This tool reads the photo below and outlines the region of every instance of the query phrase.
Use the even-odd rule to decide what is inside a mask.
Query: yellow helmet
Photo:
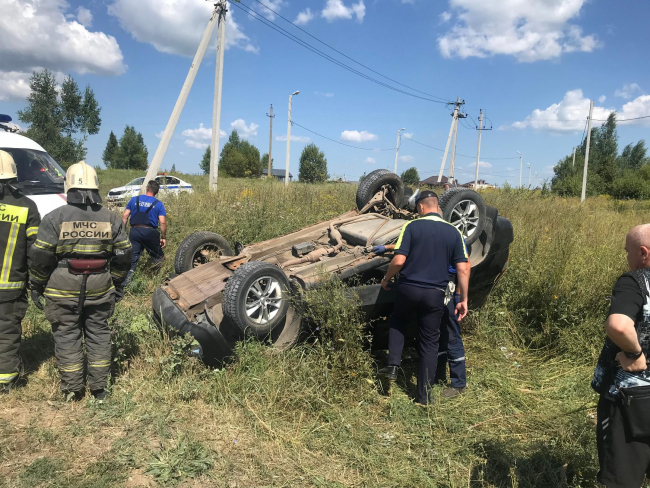
[[[83,189],[98,190],[98,178],[95,170],[83,161],[74,164],[69,167],[66,173],[65,186],[65,193],[72,189]]]
[[[17,170],[15,162],[12,155],[8,152],[0,149],[0,180],[7,180],[17,178]]]

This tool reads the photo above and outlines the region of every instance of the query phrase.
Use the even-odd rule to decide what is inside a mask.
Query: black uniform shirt
[[[644,299],[640,287],[632,276],[626,273],[618,279],[613,289],[610,307],[609,315],[616,314],[622,314],[630,317],[637,325],[643,318],[643,311]]]

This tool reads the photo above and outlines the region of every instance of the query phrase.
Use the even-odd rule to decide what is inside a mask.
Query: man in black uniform
[[[21,359],[19,353],[22,329],[20,325],[28,307],[26,288],[28,277],[28,250],[34,243],[40,222],[39,214],[35,203],[20,193],[12,184],[17,177],[16,166],[12,156],[8,152],[0,150],[0,256],[4,256],[0,272],[0,390],[7,391],[16,382],[21,371]]]
[[[426,405],[429,401],[429,393],[436,374],[441,319],[445,308],[445,293],[449,283],[449,268],[451,264],[457,269],[460,299],[455,309],[458,319],[462,320],[467,312],[468,288],[470,268],[466,246],[461,232],[451,224],[442,219],[436,193],[427,190],[420,193],[415,202],[420,219],[405,223],[395,248],[395,255],[382,282],[383,289],[388,289],[390,280],[399,273],[394,311],[390,321],[388,366],[380,370],[378,374],[396,380],[404,343],[404,336],[408,320],[414,312],[417,317],[419,334],[418,347],[419,361],[416,402]]]
[[[130,266],[131,247],[119,216],[101,206],[96,171],[82,161],[69,167],[66,176],[67,205],[53,211],[44,217],[38,231],[37,239],[32,249],[32,259],[30,271],[32,287],[32,300],[41,309],[40,297],[46,296],[45,315],[52,325],[57,363],[61,379],[61,388],[69,400],[82,398],[84,389],[84,360],[82,340],[85,344],[89,387],[94,397],[103,401],[111,364],[111,347],[108,321],[113,312],[115,303],[120,301],[123,295],[123,284]]]
[[[592,386],[600,395],[597,411],[597,444],[600,468],[597,480],[608,487],[639,487],[643,484],[645,475],[650,474],[650,372],[648,368],[647,358],[650,353],[650,223],[636,227],[627,235],[625,247],[630,272],[623,274],[617,281],[613,289],[609,314],[606,321],[607,337],[595,371]]]

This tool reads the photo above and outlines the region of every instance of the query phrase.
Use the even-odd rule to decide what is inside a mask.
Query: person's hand
[[[161,238],[160,240],[160,244],[161,248],[165,248],[166,246],[166,240],[165,238]]]
[[[386,246],[380,245],[382,246],[377,246],[373,248],[372,252],[377,254],[381,254],[386,252]]]
[[[31,296],[33,302],[35,306],[41,310],[44,310],[44,307],[41,301],[42,296],[43,298],[44,289],[42,286],[32,285],[31,294],[30,292]]]
[[[467,300],[458,303],[455,308],[456,314],[458,321],[460,321],[467,315],[468,311],[468,305]]]
[[[630,372],[639,372],[647,370],[647,364],[645,355],[643,354],[635,360],[627,358],[624,352],[619,352],[616,356],[616,360],[620,365],[623,370]]]
[[[115,288],[115,302],[116,304],[120,302],[124,297],[124,286],[122,283],[120,286],[116,285]]]
[[[389,281],[384,278],[382,278],[382,280],[381,284],[383,289],[387,291],[389,291],[390,290]]]

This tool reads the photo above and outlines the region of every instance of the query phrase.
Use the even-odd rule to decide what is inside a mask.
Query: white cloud
[[[204,124],[201,123],[197,129],[186,129],[181,134],[182,136],[187,138],[184,142],[185,146],[198,149],[206,149],[211,143],[206,141],[211,141],[212,135],[212,129],[204,127]],[[226,132],[220,129],[220,139],[226,138],[227,136]],[[162,131],[156,134],[156,137],[162,137]]]
[[[282,0],[260,0],[261,3],[269,8],[260,7],[260,8],[256,10],[267,18],[272,21],[276,19],[276,15],[273,11],[278,13],[284,5],[286,3]],[[229,13],[233,11],[229,10]]]
[[[83,7],[79,7],[77,10],[77,19],[84,27],[89,28],[92,26],[93,16],[91,12],[87,8]]]
[[[250,123],[250,125],[246,126],[245,120],[241,119],[237,119],[230,124],[231,130],[236,130],[242,138],[248,138],[257,136],[257,130],[259,127],[259,125],[254,123]]]
[[[401,0],[401,3],[404,4],[415,4],[415,0]]]
[[[440,21],[440,23],[445,23],[449,22],[450,19],[451,21],[452,16],[451,12],[447,11],[445,11],[439,15]]]
[[[291,141],[294,142],[304,143],[308,143],[312,140],[308,137],[304,136],[293,135],[292,133],[291,137]],[[282,141],[286,142],[287,140],[287,136],[286,134],[284,135],[276,136],[276,141]]]
[[[532,128],[538,130],[546,130],[559,132],[568,131],[580,132],[584,130],[586,119],[589,113],[590,100],[584,97],[581,89],[567,91],[562,101],[555,103],[544,109],[536,109],[527,117],[522,121],[515,122],[512,127],[516,129]],[[614,109],[594,106],[593,115],[593,119],[606,119]]]
[[[614,96],[626,99],[627,100],[631,99],[635,94],[642,91],[640,86],[636,83],[629,84],[625,84],[622,88],[615,91]]]
[[[413,137],[413,133],[411,133],[405,132],[403,135],[404,138],[408,139],[412,139]]]
[[[13,72],[4,72],[0,71],[0,101],[15,100],[25,99],[30,94],[29,79],[30,73]]]
[[[484,168],[488,169],[493,167],[491,163],[483,161],[479,161],[479,169]],[[469,169],[475,170],[476,166],[476,162],[474,161],[467,165],[468,170]]]
[[[5,77],[15,80],[24,76],[17,77],[16,73],[28,73],[45,68],[55,71],[98,74],[103,75],[120,75],[126,71],[121,50],[115,38],[102,32],[91,32],[83,25],[76,20],[76,16],[67,12],[70,7],[66,0],[2,0],[0,19],[0,60],[0,69]],[[24,88],[17,91],[24,94]],[[4,87],[5,94],[10,91]],[[73,17],[67,18],[66,13]],[[15,93],[15,88],[10,90]]]
[[[618,118],[623,119],[629,119],[637,117],[650,116],[650,95],[641,95],[634,100],[624,104],[621,110],[617,115]],[[650,125],[650,118],[627,122],[621,121],[620,124],[630,125],[631,124]]]
[[[342,132],[341,137],[342,140],[350,142],[363,142],[374,141],[378,139],[377,135],[370,133],[366,131],[362,131],[360,132],[356,130],[351,131],[347,130]]]
[[[601,103],[605,102],[606,98],[606,97],[607,96],[603,95],[598,98],[598,102]]]
[[[199,141],[192,139],[186,139],[184,143],[185,143],[185,146],[192,148],[204,150],[211,144],[209,143],[203,143]]]
[[[359,0],[357,4],[353,4],[348,8],[343,2],[343,0],[327,0],[326,6],[321,13],[321,16],[325,18],[329,22],[339,19],[344,19],[349,20],[356,16],[356,20],[360,23],[363,22],[365,15],[365,7],[364,0]]]
[[[164,130],[161,131],[156,133],[155,134],[156,138],[161,139],[164,133]],[[186,132],[185,130],[184,132]]]
[[[309,23],[314,17],[314,15],[309,7],[307,9],[299,13],[294,21],[295,24],[300,25],[305,25]]]
[[[408,155],[403,155],[405,156],[400,156],[400,161],[407,163],[409,163],[415,160],[416,159],[412,156]]]
[[[376,164],[376,160],[375,159],[371,157],[367,157],[364,162],[368,164]]]
[[[590,52],[602,45],[594,35],[583,36],[582,29],[569,21],[579,16],[582,7],[588,0],[531,0],[527,1],[515,0],[488,1],[482,0],[449,0],[449,5],[457,14],[457,21],[451,29],[438,39],[438,47],[443,57],[487,57],[495,55],[510,55],[523,62],[530,62],[558,58],[564,53],[577,51]]]
[[[128,32],[138,41],[152,44],[158,51],[192,57],[194,56],[214,6],[210,2],[191,0],[115,0],[108,8],[109,14],[115,16],[124,30]],[[226,43],[226,48],[237,47],[249,52],[257,53],[260,49],[253,45],[235,21],[232,7],[227,14]],[[216,34],[211,44],[212,49],[216,48]]]
[[[325,97],[330,98],[334,97],[334,94],[329,92],[320,92],[316,91],[315,94],[320,96],[324,96]]]

